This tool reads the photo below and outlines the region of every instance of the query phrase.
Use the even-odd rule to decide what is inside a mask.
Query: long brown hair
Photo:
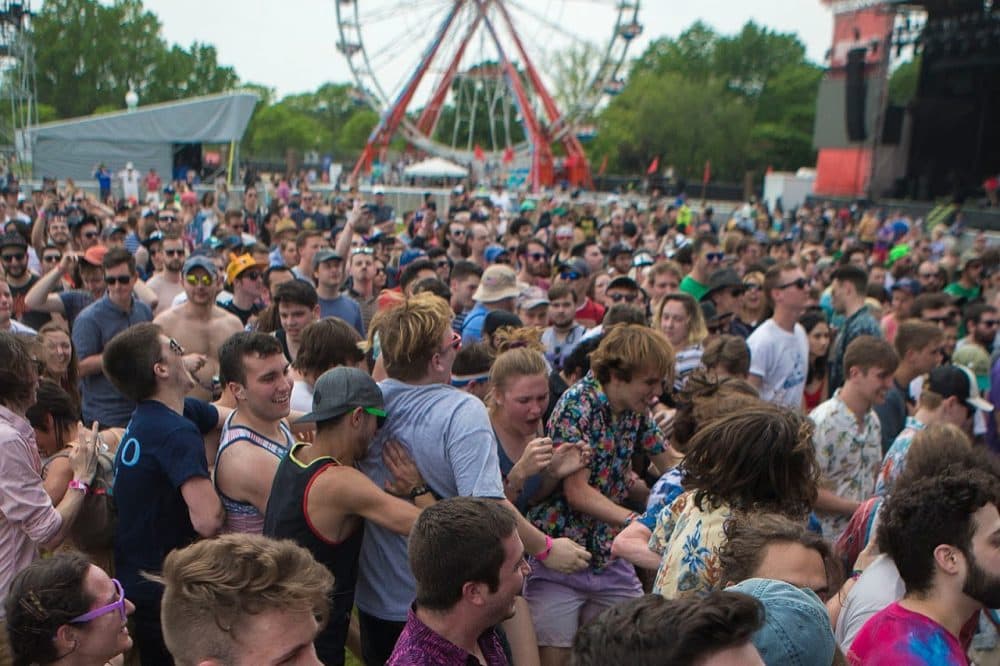
[[[57,376],[46,366],[45,373],[49,378],[58,383],[79,403],[80,399],[78,388],[79,378],[79,361],[72,338],[68,330],[58,322],[48,322],[39,329],[38,337],[42,342],[47,334],[57,332],[64,334],[69,338],[71,351],[71,358],[64,376]]]

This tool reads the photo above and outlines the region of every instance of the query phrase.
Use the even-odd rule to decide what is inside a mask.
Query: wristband
[[[622,527],[627,526],[635,520],[639,515],[635,512],[630,512],[626,518]]]
[[[540,562],[544,562],[549,556],[551,552],[553,545],[553,540],[551,536],[545,534],[545,546],[543,550],[539,553],[534,555],[535,559]]]
[[[68,489],[77,490],[82,491],[84,495],[88,494],[90,489],[88,484],[84,482],[79,480],[73,479],[68,484]]]
[[[426,484],[422,484],[413,488],[408,494],[408,499],[412,500],[421,495],[426,494],[430,491]]]

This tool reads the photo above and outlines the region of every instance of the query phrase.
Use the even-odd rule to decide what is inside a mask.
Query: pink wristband
[[[553,540],[551,536],[547,535],[545,537],[546,540],[544,549],[533,557],[540,562],[543,562],[547,559],[551,552],[553,545]]]
[[[74,479],[68,483],[68,489],[77,490],[83,491],[84,495],[89,494],[89,485],[82,481]]]

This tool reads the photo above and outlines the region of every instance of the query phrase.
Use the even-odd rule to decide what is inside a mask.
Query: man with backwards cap
[[[154,321],[161,327],[165,334],[173,338],[190,354],[194,354],[189,368],[198,385],[188,393],[190,397],[205,400],[213,400],[213,379],[218,373],[218,351],[223,342],[232,335],[243,330],[243,325],[239,318],[217,306],[215,300],[219,290],[219,283],[216,265],[206,256],[197,255],[189,258],[183,265],[181,273],[183,286],[187,297],[186,301],[158,315]]]
[[[332,572],[335,578],[330,619],[315,641],[317,655],[324,664],[344,664],[344,650],[352,606],[365,519],[399,534],[407,536],[421,509],[436,501],[403,448],[394,442],[389,444],[383,457],[395,480],[384,491],[354,467],[355,461],[365,457],[369,445],[385,416],[383,395],[379,387],[369,375],[355,368],[341,366],[325,372],[315,384],[312,411],[296,422],[316,422],[316,434],[313,444],[296,443],[279,465],[273,481],[265,516],[264,535],[291,539],[307,549]]]

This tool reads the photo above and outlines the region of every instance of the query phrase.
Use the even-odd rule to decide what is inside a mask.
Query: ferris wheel
[[[593,117],[600,104],[623,88],[622,72],[630,45],[643,31],[638,19],[639,0],[335,0],[338,29],[337,47],[347,61],[355,82],[357,99],[375,109],[381,116],[352,175],[371,169],[372,163],[397,132],[418,150],[468,166],[478,162],[521,169],[532,188],[553,183],[560,167],[562,177],[576,184],[589,183],[590,173],[581,143],[593,136]],[[564,156],[558,160],[552,146],[562,144]]]

